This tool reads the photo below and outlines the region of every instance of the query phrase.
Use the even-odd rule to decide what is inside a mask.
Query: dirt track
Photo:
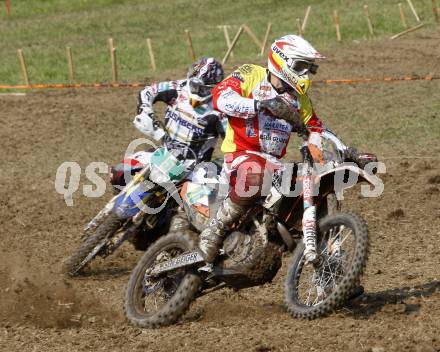
[[[139,255],[128,245],[94,269],[93,276],[68,281],[59,274],[61,261],[79,244],[78,235],[82,227],[104,203],[107,198],[93,199],[81,195],[82,185],[90,183],[82,178],[80,190],[74,194],[74,207],[67,207],[61,195],[55,193],[54,182],[57,168],[63,161],[77,161],[83,169],[92,161],[105,161],[108,165],[121,158],[128,144],[137,134],[131,124],[136,94],[134,90],[111,90],[41,93],[18,97],[0,97],[1,182],[0,197],[0,351],[168,350],[203,350],[304,351],[308,350],[367,351],[440,351],[440,204],[440,148],[438,144],[440,132],[440,81],[354,86],[316,86],[312,94],[318,110],[332,128],[348,141],[375,152],[386,162],[385,191],[379,199],[360,198],[358,190],[350,193],[344,207],[360,211],[369,222],[372,246],[364,282],[367,292],[362,301],[347,307],[329,317],[312,322],[293,320],[283,308],[283,270],[271,284],[238,292],[227,290],[208,295],[197,301],[184,321],[175,326],[156,330],[141,330],[131,327],[125,322],[122,311],[122,298],[129,273]],[[420,33],[398,41],[378,41],[350,45],[326,54],[334,59],[323,65],[319,78],[335,78],[383,76],[418,73],[424,75],[438,69],[440,54],[440,31]]]

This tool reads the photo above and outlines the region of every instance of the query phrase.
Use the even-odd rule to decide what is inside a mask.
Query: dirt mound
[[[22,259],[19,252],[12,256],[6,256],[1,264],[0,277],[3,287],[0,293],[0,319],[5,325],[18,324],[33,325],[40,328],[63,328],[76,327],[99,320],[103,322],[111,316],[94,296],[85,296],[60,276],[55,276],[43,271],[37,271],[29,263]]]

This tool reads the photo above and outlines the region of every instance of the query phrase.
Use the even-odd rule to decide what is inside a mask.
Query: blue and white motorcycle
[[[182,184],[189,176],[197,161],[195,153],[189,149],[190,158],[180,160],[164,146],[155,150],[151,155],[149,163],[131,177],[130,170],[128,170],[128,175],[131,179],[118,195],[113,197],[106,205],[85,227],[83,233],[83,242],[64,263],[63,272],[70,276],[75,276],[82,273],[89,263],[98,256],[105,257],[111,254],[127,240],[139,234],[152,237],[148,243],[153,243],[161,233],[167,233],[167,227],[177,205],[178,194]]]

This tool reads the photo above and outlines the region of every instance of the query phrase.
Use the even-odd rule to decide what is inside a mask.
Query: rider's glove
[[[274,117],[277,118],[283,119],[288,122],[292,125],[294,131],[301,131],[304,127],[302,122],[298,111],[284,98],[280,96],[276,96],[275,98],[259,101],[255,101],[255,112],[267,112]]]
[[[349,161],[354,162],[362,169],[364,169],[367,164],[371,162],[377,162],[378,160],[376,156],[376,155],[369,153],[362,153],[358,152],[356,148],[350,147],[348,147],[344,152],[344,157],[345,161]]]
[[[164,129],[160,121],[156,118],[153,109],[143,109],[140,114],[136,116],[133,122],[136,128],[141,132],[157,141],[164,137],[165,133]]]

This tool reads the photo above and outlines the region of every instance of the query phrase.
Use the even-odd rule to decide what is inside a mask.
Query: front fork
[[[313,181],[312,174],[313,170],[312,163],[312,159],[307,147],[303,147],[301,151],[303,158],[303,167],[301,171],[301,175],[303,196],[303,203],[304,209],[302,222],[303,238],[303,242],[305,246],[304,254],[307,262],[315,263],[318,259],[318,255],[316,249],[316,207],[313,200]]]

